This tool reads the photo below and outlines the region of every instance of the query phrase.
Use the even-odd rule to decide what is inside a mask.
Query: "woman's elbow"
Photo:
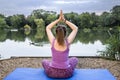
[[[50,30],[49,29],[48,25],[46,28],[46,31]]]
[[[75,30],[78,31],[78,27],[76,27]]]

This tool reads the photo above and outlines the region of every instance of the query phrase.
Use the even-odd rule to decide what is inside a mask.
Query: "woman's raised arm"
[[[78,29],[78,27],[76,25],[69,21],[65,19],[63,13],[62,15],[62,19],[72,30],[72,31],[67,38],[67,39],[70,45],[72,43],[77,33]]]
[[[50,43],[52,44],[53,39],[55,38],[51,30],[60,20],[61,22],[61,17],[62,11],[60,11],[60,15],[58,19],[49,24],[46,28],[47,35]]]
[[[78,27],[74,24],[67,20],[65,22],[72,30],[72,31],[67,38],[70,45],[72,43],[75,38],[78,31]]]

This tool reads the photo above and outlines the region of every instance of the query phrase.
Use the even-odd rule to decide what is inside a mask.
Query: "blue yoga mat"
[[[43,69],[41,68],[17,68],[7,76],[3,79],[6,80],[116,80],[114,76],[106,69],[75,69],[74,74],[71,78],[65,79],[55,79],[47,77],[46,74],[45,74]]]

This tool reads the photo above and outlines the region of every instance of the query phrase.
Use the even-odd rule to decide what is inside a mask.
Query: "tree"
[[[42,9],[36,9],[38,10],[33,10],[33,13],[32,11],[31,16],[33,16],[37,19],[41,19],[40,18],[44,19],[44,14],[46,11]]]
[[[116,6],[114,6],[112,10],[111,8],[111,12],[114,20],[115,20],[114,25],[116,26],[120,26],[120,6],[118,5]]]
[[[11,26],[11,20],[9,20],[13,17],[11,16],[9,16],[5,18],[6,24],[9,26]]]
[[[91,17],[90,21],[91,27],[98,27],[99,25],[99,15],[98,17],[95,13],[91,13]]]
[[[7,36],[7,32],[4,30],[0,28],[0,42],[1,42],[5,41]]]
[[[47,25],[56,19],[57,16],[55,14],[51,14],[47,16],[46,21],[45,19],[46,25]]]
[[[0,14],[0,18],[4,18],[6,17],[2,14]]]
[[[27,24],[31,26],[32,29],[36,29],[36,25],[34,21],[35,18],[36,20],[35,16],[31,15],[29,15],[26,20],[27,20]]]
[[[6,22],[4,18],[0,18],[0,28],[4,28],[2,29],[7,28],[8,28],[8,24],[7,26]]]
[[[22,42],[23,41],[24,43],[25,40],[26,35],[25,37],[24,32],[23,30],[22,30],[18,30],[20,31],[10,31],[8,35],[11,35],[9,36],[10,40],[19,41],[17,42]]]
[[[6,21],[8,25],[12,28],[16,28],[19,29],[23,28],[26,23],[25,16],[24,15],[20,15],[16,14],[18,15],[8,16],[6,19]]]
[[[91,28],[92,27],[91,16],[87,11],[86,13],[82,13],[80,16],[80,21],[81,19],[80,24],[82,25],[79,25],[83,28]]]
[[[56,12],[52,11],[48,11],[41,9],[36,9],[38,10],[33,10],[33,13],[32,11],[31,16],[30,14],[27,18],[28,23],[31,27],[35,29],[36,27],[35,28],[36,25],[34,21],[34,19],[43,19],[45,23],[45,26],[49,24],[51,21],[55,20],[56,16]],[[50,21],[50,19],[51,19],[51,20]]]
[[[33,13],[32,11],[31,16],[33,16],[37,19],[43,18],[41,19],[45,20],[49,14],[56,14],[56,12],[52,11],[48,11],[41,9],[36,9],[38,10],[33,10]]]
[[[45,35],[45,24],[43,20],[44,19],[36,19],[34,20],[37,26],[37,31],[35,35],[35,38],[38,39],[42,39]]]
[[[24,33],[27,35],[29,35],[31,31],[31,28],[27,23],[24,27]]]
[[[77,16],[79,16],[78,13],[72,12],[70,13],[66,13],[64,14],[66,19],[72,22],[78,26],[79,26],[80,18]]]
[[[100,17],[100,25],[103,27],[105,27],[109,25],[109,20],[108,22],[110,13],[107,12],[103,12],[101,16]]]

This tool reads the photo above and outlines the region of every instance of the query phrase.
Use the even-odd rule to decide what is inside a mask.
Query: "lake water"
[[[21,57],[21,56],[44,57],[51,57],[51,47],[48,41],[48,40],[47,36],[43,33],[37,32],[33,30],[26,34],[23,30],[17,31],[1,30],[0,31],[0,53],[1,57],[0,59],[4,59],[9,58],[13,56]],[[101,30],[91,30],[86,32],[83,30],[79,30],[79,31],[73,43],[70,47],[70,51],[69,56],[98,56],[101,54],[96,52],[99,51],[101,51],[105,49],[105,45],[107,40],[110,37],[108,32],[104,30],[100,31]]]
[[[27,39],[23,42],[16,42],[11,40],[7,40],[4,42],[0,43],[0,53],[2,58],[1,59],[11,58],[9,57],[14,56],[32,56],[37,57],[35,56],[43,57],[43,56],[47,57],[51,56],[51,47],[49,43],[44,43],[43,46],[35,46],[31,44],[29,39]],[[96,53],[98,52],[96,51],[103,50],[105,46],[103,45],[102,44],[100,41],[96,41],[94,44],[90,43],[88,44],[84,44],[78,41],[78,42],[75,43],[70,46],[70,54],[68,55],[73,56],[96,56],[100,54]]]

